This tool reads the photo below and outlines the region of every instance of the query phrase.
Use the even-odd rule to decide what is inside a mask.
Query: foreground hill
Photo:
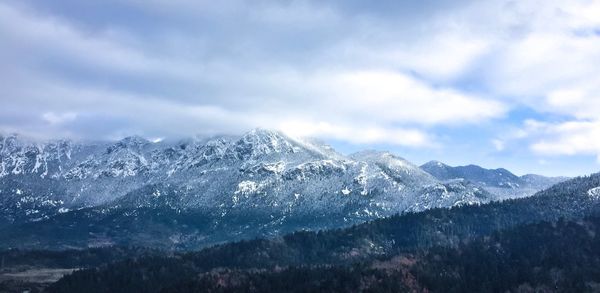
[[[399,254],[412,255],[435,247],[458,248],[473,240],[522,225],[544,221],[555,222],[562,218],[569,221],[576,221],[586,217],[598,215],[600,210],[600,174],[572,179],[528,198],[518,199],[477,206],[465,206],[449,209],[436,209],[418,213],[411,213],[378,220],[349,228],[322,232],[300,232],[271,240],[254,240],[217,246],[197,252],[160,257],[143,257],[76,273],[58,282],[55,288],[79,288],[94,292],[94,288],[110,288],[116,290],[147,290],[155,292],[195,280],[197,274],[210,272],[217,268],[226,268],[240,270],[271,270],[278,267],[328,265],[338,266],[343,265],[342,272],[351,264],[369,262],[375,259],[388,259]],[[522,240],[527,240],[528,235],[523,233]],[[74,283],[81,287],[67,287]],[[439,259],[434,257],[431,261]]]
[[[307,266],[268,270],[241,270],[237,269],[217,270],[179,280],[170,286],[163,288],[160,292],[313,292],[523,292],[597,292],[600,287],[600,238],[596,237],[600,231],[600,218],[592,217],[577,222],[561,221],[526,225],[498,233],[486,238],[460,245],[456,248],[437,247],[425,252],[398,255],[386,259],[359,263],[347,266]],[[78,289],[88,289],[85,278],[80,286],[73,280],[66,278],[52,287],[52,292],[65,292]],[[103,288],[112,291],[113,287],[105,284]]]

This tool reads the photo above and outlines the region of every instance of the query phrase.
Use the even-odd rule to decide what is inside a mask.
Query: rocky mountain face
[[[432,208],[485,203],[499,198],[474,180],[441,180],[411,163],[390,153],[369,151],[346,156],[340,154],[328,146],[314,141],[291,138],[280,132],[257,129],[238,137],[213,137],[154,143],[140,137],[129,137],[117,142],[80,143],[62,140],[43,143],[29,142],[13,135],[0,138],[0,226],[16,240],[30,237],[23,231],[36,231],[38,240],[26,241],[41,246],[88,246],[156,241],[157,245],[179,248],[187,248],[251,237],[272,236],[303,229],[324,229],[345,226],[406,211],[421,211]],[[60,242],[55,235],[63,235]]]
[[[422,169],[441,181],[458,180],[467,180],[487,191],[496,195],[497,199],[501,199],[516,198],[530,196],[541,190],[568,179],[565,177],[547,177],[538,175],[530,174],[522,176],[518,176],[503,168],[495,169],[486,169],[476,165],[459,166],[453,167],[437,161],[431,161],[421,166]]]

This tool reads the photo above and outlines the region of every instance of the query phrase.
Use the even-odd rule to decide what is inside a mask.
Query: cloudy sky
[[[367,148],[390,150],[419,164],[434,158],[454,165],[476,163],[489,167],[506,167],[519,174],[530,173],[576,175],[600,171],[600,1],[464,1],[353,1],[299,1],[69,0],[43,1],[29,0],[0,1],[0,132],[39,138],[116,139],[133,133],[151,138],[214,134],[236,134],[255,127],[280,129],[293,135],[319,137],[345,153]]]

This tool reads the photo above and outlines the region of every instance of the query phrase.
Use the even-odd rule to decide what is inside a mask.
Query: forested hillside
[[[407,292],[411,291],[450,292],[590,292],[600,290],[600,238],[596,237],[600,232],[600,218],[593,217],[577,221],[560,220],[526,225],[478,239],[455,247],[434,247],[426,251],[418,251],[391,256],[380,260],[359,262],[351,265],[328,265],[262,269],[215,269],[202,273],[189,261],[179,258],[158,258],[150,257],[135,261],[126,261],[110,266],[110,270],[89,270],[75,273],[72,277],[67,277],[50,287],[50,292],[282,292],[357,292]],[[157,266],[160,270],[148,270]]]

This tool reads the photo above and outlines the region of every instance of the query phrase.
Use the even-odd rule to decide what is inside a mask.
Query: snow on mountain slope
[[[368,151],[345,156],[338,153],[330,147],[314,140],[292,138],[280,132],[257,129],[238,137],[195,138],[174,142],[150,142],[140,137],[129,137],[117,142],[88,144],[63,141],[44,143],[31,143],[13,136],[3,139],[0,148],[0,194],[2,202],[1,216],[13,223],[33,221],[40,225],[75,216],[81,211],[94,210],[99,219],[85,218],[99,225],[107,224],[103,218],[118,210],[131,216],[141,209],[165,210],[176,214],[200,212],[226,228],[230,234],[252,236],[275,235],[300,229],[319,229],[340,227],[405,211],[420,211],[431,208],[484,203],[497,198],[478,185],[462,180],[439,180],[412,163],[389,153]],[[250,228],[247,221],[254,223]]]
[[[20,140],[17,135],[0,136],[0,177],[4,177],[12,175],[26,175],[35,174],[42,178],[49,177],[56,177],[62,170],[66,163],[71,159],[72,145],[69,141],[61,140],[53,141],[46,144],[37,144]]]
[[[593,199],[600,199],[600,187],[594,187],[596,188],[589,189],[587,193],[590,198]]]

